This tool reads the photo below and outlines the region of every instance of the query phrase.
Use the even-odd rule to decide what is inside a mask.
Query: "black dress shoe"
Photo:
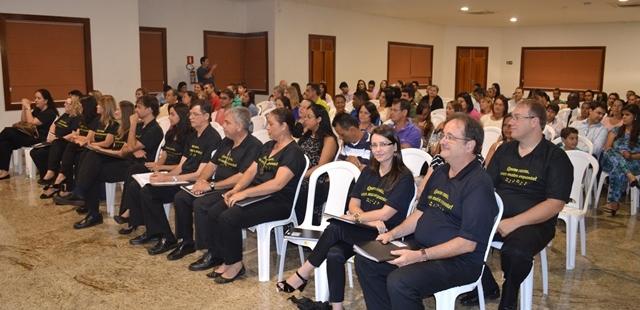
[[[82,206],[80,207],[78,207],[74,210],[79,214],[84,214],[88,213],[88,209],[86,207]]]
[[[214,270],[214,271],[211,272],[206,274],[207,277],[213,279],[220,277],[222,274],[223,273],[219,273]]]
[[[152,241],[157,241],[159,238],[157,236],[153,236],[149,235],[145,232],[145,233],[129,240],[129,243],[132,245],[142,245],[148,243]]]
[[[128,235],[130,234],[137,229],[137,226],[127,226],[129,227],[119,229],[118,232],[121,235]]]
[[[209,269],[220,265],[223,263],[223,259],[215,257],[210,253],[212,252],[208,252],[203,255],[196,261],[190,264],[188,268],[189,270],[194,271],[201,271]]]
[[[63,196],[55,196],[54,195],[53,200],[56,205],[69,205],[80,206],[84,206],[84,199],[74,194],[69,194],[71,195]]]
[[[123,217],[119,215],[117,215],[113,217],[116,223],[121,224],[127,223],[129,222],[129,218],[127,217]]]
[[[168,254],[167,259],[172,261],[180,259],[187,255],[195,252],[195,247],[193,243],[188,243],[180,242],[174,250]]]
[[[82,220],[74,224],[73,227],[76,229],[81,229],[91,227],[103,223],[103,217],[100,215],[96,216],[88,215]]]
[[[165,238],[161,238],[154,246],[148,249],[148,254],[151,255],[156,255],[164,253],[176,247],[177,245],[177,241],[175,238],[169,239]]]
[[[474,306],[479,305],[478,293],[477,289],[462,295],[460,299],[460,303],[465,306]],[[501,289],[497,288],[495,290],[491,291],[484,291],[484,297],[485,301],[488,300],[494,300],[500,297],[500,290]]]
[[[214,277],[214,282],[218,283],[219,284],[225,284],[230,283],[234,281],[245,274],[246,272],[244,265],[243,265],[239,272],[232,278],[229,279],[224,277],[221,275],[215,278]]]

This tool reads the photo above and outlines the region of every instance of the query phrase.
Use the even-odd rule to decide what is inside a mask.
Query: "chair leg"
[[[585,219],[583,216],[579,221],[579,228],[581,248],[581,254],[582,256],[586,256],[586,236]]]
[[[546,248],[545,248],[539,253],[540,257],[541,269],[542,279],[543,291],[543,295],[548,295],[548,263],[547,259]]]
[[[115,197],[116,183],[105,183],[105,192],[106,200],[107,212],[109,217],[113,217],[115,212],[115,207],[114,203]]]
[[[163,206],[167,219],[169,219],[170,215],[170,210],[173,204],[174,203],[165,203],[167,204],[163,204]]]
[[[567,229],[566,236],[567,240],[566,255],[566,270],[573,270],[575,267],[575,260],[577,240],[578,223],[575,217],[570,217],[567,221]]]
[[[477,289],[478,295],[479,304],[480,310],[485,310],[485,306],[484,293],[482,285],[482,281],[478,281]]]
[[[353,288],[353,276],[352,265],[351,261],[347,261],[347,273],[349,285],[350,288]]]
[[[328,301],[329,295],[328,280],[327,276],[326,259],[317,269],[316,267],[314,273],[315,293],[316,301],[325,302],[323,301]]]
[[[455,309],[455,305],[456,297],[452,292],[452,290],[445,290],[434,294],[435,299],[436,303],[436,310],[450,310]]]
[[[302,246],[300,245],[298,245],[298,248],[300,260],[301,265],[303,265],[305,261],[304,255],[304,251]],[[286,247],[285,250],[286,252]]]
[[[601,172],[600,178],[597,187],[596,195],[594,197],[594,208],[598,208],[598,205],[601,193],[605,180],[608,175],[608,174]]]
[[[257,240],[258,260],[258,277],[260,282],[269,282],[270,254],[270,230],[266,226],[261,224],[256,227]]]
[[[279,263],[278,278],[278,282],[282,281],[283,277],[284,265],[286,254],[286,252],[288,241],[287,239],[283,239],[282,244],[283,253],[279,256]]]
[[[25,164],[25,169],[27,174],[29,178],[34,179],[36,178],[37,173],[37,169],[30,155],[30,152],[31,148],[24,148]]]
[[[533,265],[530,273],[520,286],[520,310],[532,310],[533,288]]]

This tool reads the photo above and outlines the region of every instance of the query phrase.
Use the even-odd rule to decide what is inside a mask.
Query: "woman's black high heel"
[[[291,285],[286,282],[286,280],[278,282],[277,285],[277,289],[279,292],[292,293],[298,290],[301,292],[304,290],[308,282],[308,280],[301,276],[297,270],[296,273],[295,273],[300,280],[302,280],[303,283],[297,288],[292,287]]]

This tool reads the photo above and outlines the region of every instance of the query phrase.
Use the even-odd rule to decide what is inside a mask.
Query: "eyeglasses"
[[[195,117],[204,115],[203,113],[199,113],[191,112],[190,111],[189,116],[191,116]]]
[[[512,114],[512,118],[517,121],[521,120],[522,119],[529,119],[536,118],[536,116],[526,115]]]
[[[442,135],[441,140],[446,140],[451,141],[458,140],[465,141],[470,141],[471,139],[465,137],[461,138],[462,137],[457,137],[449,133]]]
[[[230,98],[225,96],[221,96],[220,99],[225,100],[229,100]]]
[[[378,148],[380,148],[388,146],[395,144],[391,142],[384,143],[384,142],[380,143],[372,143],[371,145],[371,149]]]

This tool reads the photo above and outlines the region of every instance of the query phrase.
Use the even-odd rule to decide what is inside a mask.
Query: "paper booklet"
[[[322,234],[322,231],[308,229],[296,228],[291,228],[285,232],[285,237],[290,240],[314,241],[315,241],[319,240]]]
[[[211,181],[210,186],[212,189],[212,190],[198,194],[193,193],[192,190],[194,184],[184,185],[180,187],[180,188],[188,193],[194,197],[199,198],[215,192],[213,189],[214,183],[212,182]]]
[[[168,186],[185,185],[191,183],[187,181],[179,181],[157,182],[151,183],[150,181],[150,177],[153,173],[154,172],[150,172],[148,173],[135,174],[131,176],[138,182],[138,184],[142,187],[143,187],[148,184],[152,186]]]
[[[125,158],[117,154],[113,153],[112,154],[113,150],[107,149],[99,148],[92,146],[89,144],[88,144],[84,147],[86,148],[100,154],[116,158],[121,158],[119,159]]]
[[[245,207],[254,203],[257,202],[264,200],[272,196],[270,195],[263,195],[265,196],[260,196],[247,198],[242,200],[235,203],[236,206],[241,207]]]
[[[324,213],[324,217],[326,217],[328,222],[332,222],[337,221],[346,223],[363,228],[364,228],[377,231],[377,228],[372,226],[346,219],[332,214]]]
[[[355,252],[368,259],[378,262],[387,262],[398,257],[389,252],[397,250],[409,247],[407,245],[399,241],[394,241],[384,244],[376,240],[368,241],[355,244],[353,248]]]

